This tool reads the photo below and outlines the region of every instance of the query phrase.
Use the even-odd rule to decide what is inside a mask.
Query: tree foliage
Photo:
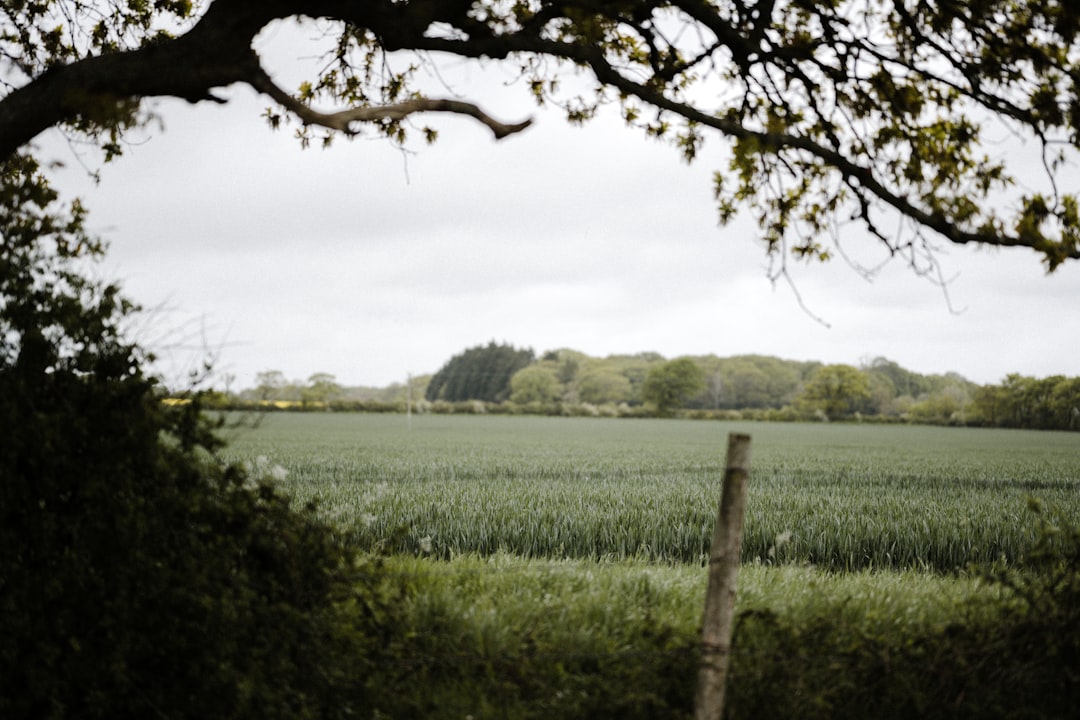
[[[612,403],[617,404],[629,402],[632,398],[632,387],[630,379],[624,375],[606,369],[597,369],[584,372],[578,381],[578,396],[582,402],[594,404]]]
[[[769,356],[755,355],[742,355],[728,358],[719,358],[712,356],[698,358],[706,377],[706,387],[703,392],[690,400],[688,407],[712,409],[780,408],[791,403],[802,383],[814,368],[818,367],[818,363],[802,363]]]
[[[1041,379],[1013,374],[1009,374],[1000,385],[990,385],[979,389],[974,398],[974,410],[984,424],[1003,427],[1070,430],[1080,429],[1080,377],[1053,376]]]
[[[393,614],[375,563],[364,566],[313,513],[296,508],[258,473],[218,461],[219,442],[196,402],[171,408],[163,404],[155,381],[143,373],[147,355],[123,336],[124,321],[133,309],[115,286],[87,279],[87,263],[100,254],[102,246],[85,232],[81,208],[60,205],[32,159],[19,155],[0,166],[0,549],[0,718],[285,718],[349,716],[365,698],[364,679]]]
[[[0,21],[0,157],[7,157],[52,126],[98,141],[109,156],[120,152],[123,131],[148,120],[144,99],[164,96],[221,102],[216,89],[244,84],[269,97],[271,125],[298,122],[301,141],[316,139],[314,130],[349,136],[371,130],[403,143],[416,113],[447,112],[476,118],[500,138],[524,128],[529,122],[500,122],[469,101],[425,94],[419,70],[432,56],[504,61],[538,102],[562,106],[570,122],[586,122],[604,104],[617,103],[628,124],[673,144],[688,161],[700,156],[707,140],[721,139],[730,161],[717,169],[715,187],[721,221],[747,207],[756,219],[775,274],[782,274],[790,257],[827,259],[852,220],[893,255],[901,255],[920,272],[936,271],[932,241],[1031,248],[1051,269],[1080,255],[1080,203],[1059,181],[1064,162],[1074,159],[1080,140],[1080,7],[1068,0],[979,0],[975,2],[931,2],[927,0],[602,0],[533,0],[315,1],[171,0],[167,2],[22,0],[6,3]],[[327,56],[293,93],[281,87],[266,71],[252,40],[274,22],[303,18],[318,20],[330,41]],[[1040,177],[1023,177],[992,149],[1005,136],[1029,142],[1041,163]],[[579,72],[593,83],[579,94],[565,94],[560,76]],[[315,103],[338,111],[316,112]]]
[[[258,399],[265,402],[279,399],[278,395],[287,386],[288,382],[282,372],[277,370],[260,371],[256,375],[256,385],[255,392]]]
[[[664,415],[682,406],[686,400],[702,390],[705,384],[703,371],[692,358],[680,358],[652,366],[647,374],[643,387],[643,398],[646,403],[654,406],[659,414]]]
[[[865,391],[834,405],[831,419],[874,419],[878,421],[1056,430],[1080,430],[1080,378],[1060,376],[1041,378],[1010,374],[997,384],[979,385],[957,373],[923,374],[905,368],[893,360],[877,356],[858,367],[844,366],[865,378]],[[572,349],[545,352],[539,361],[520,370],[511,379],[511,403],[517,407],[487,409],[506,412],[532,412],[636,417],[651,411],[642,407],[642,387],[650,369],[668,361],[657,353],[592,357]],[[815,361],[800,361],[757,355],[722,357],[709,355],[690,358],[701,368],[705,382],[703,389],[677,406],[691,416],[783,420],[809,419],[829,415],[819,389],[814,375],[825,366]],[[404,386],[396,384],[386,388],[342,388],[343,397],[361,399],[393,398],[404,409]],[[268,373],[256,376],[257,386],[232,398],[236,409],[254,409],[251,400],[265,400],[263,383]],[[331,409],[371,411],[377,407],[349,401],[331,403]],[[274,399],[285,399],[291,392],[299,399],[301,387],[286,386]],[[425,387],[430,376],[413,379],[414,387]],[[471,410],[443,404],[436,411]],[[284,376],[271,370],[271,377]],[[564,372],[573,365],[574,373]]]
[[[450,359],[432,378],[427,388],[425,398],[430,401],[443,400],[452,402],[470,400],[479,400],[491,402],[501,402],[509,398],[512,391],[511,379],[516,372],[529,365],[536,359],[531,349],[518,349],[506,344],[497,344],[493,341],[486,346],[478,346],[468,349]]]
[[[881,357],[877,357],[872,360],[864,370],[869,375],[883,378],[887,381],[895,394],[916,397],[933,389],[928,379],[902,367],[894,361]]]
[[[308,383],[301,393],[301,400],[304,405],[315,404],[323,407],[340,396],[343,388],[337,383],[335,375],[323,372],[318,372],[311,375],[308,379]]]
[[[511,401],[518,404],[527,404],[531,403],[548,404],[557,402],[562,397],[562,391],[558,377],[552,369],[541,365],[534,364],[518,370],[511,378]]]
[[[871,397],[869,380],[864,373],[853,366],[841,364],[825,365],[815,371],[798,397],[797,402],[806,408],[823,413],[830,420],[838,419],[860,411]]]

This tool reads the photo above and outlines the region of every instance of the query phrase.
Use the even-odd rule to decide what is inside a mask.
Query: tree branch
[[[412,114],[422,112],[443,112],[466,115],[472,117],[489,128],[497,140],[522,131],[531,125],[532,118],[513,124],[503,123],[490,116],[475,104],[463,101],[448,99],[417,98],[389,105],[360,107],[328,114],[317,111],[297,100],[275,84],[268,74],[261,70],[246,82],[255,89],[269,96],[283,107],[293,113],[305,124],[316,125],[352,135],[357,132],[351,127],[354,122],[368,122],[380,120],[400,120]]]
[[[901,214],[936,232],[953,243],[1013,247],[1028,247],[1044,254],[1051,269],[1065,259],[1080,259],[1080,246],[1066,238],[1059,241],[1040,236],[1018,233],[1014,234],[964,230],[944,216],[919,207],[907,197],[888,188],[869,167],[862,165],[843,154],[808,137],[778,132],[762,132],[715,115],[711,115],[695,107],[669,98],[661,92],[624,76],[609,64],[601,51],[595,48],[581,48],[576,51],[566,50],[568,55],[589,66],[600,82],[654,106],[704,126],[712,128],[731,138],[754,138],[762,147],[774,152],[790,149],[806,152],[837,171],[846,182],[856,184]]]
[[[532,122],[503,123],[466,100],[413,97],[409,72],[387,79],[385,59],[396,51],[446,53],[463,59],[552,58],[591,70],[597,81],[597,104],[612,90],[656,109],[658,121],[647,130],[663,136],[672,117],[684,119],[694,132],[675,141],[696,143],[699,125],[733,140],[760,165],[747,167],[738,199],[749,202],[775,166],[828,194],[824,184],[838,182],[851,192],[827,197],[826,207],[813,204],[805,188],[778,200],[761,218],[778,234],[802,211],[818,215],[851,201],[872,235],[894,251],[903,246],[876,228],[869,210],[889,210],[954,243],[1028,247],[1042,254],[1050,269],[1080,255],[1080,198],[1059,194],[1050,165],[1053,204],[1038,195],[1022,198],[1020,211],[1000,213],[988,205],[988,190],[1008,181],[997,166],[976,161],[980,130],[966,119],[968,102],[1015,120],[1046,147],[1056,132],[1078,150],[1080,62],[1069,59],[1080,45],[1080,29],[1064,21],[1036,32],[1028,14],[980,15],[956,44],[939,28],[972,16],[969,5],[919,6],[918,14],[899,1],[880,3],[861,26],[831,3],[678,1],[622,3],[593,0],[493,5],[483,14],[470,13],[473,0],[260,0],[209,0],[204,14],[180,37],[146,36],[101,55],[55,55],[59,62],[34,65],[50,68],[0,98],[0,159],[9,157],[47,128],[69,122],[87,133],[117,131],[138,120],[137,107],[143,97],[170,96],[195,101],[216,99],[213,91],[239,82],[250,85],[306,124],[353,135],[362,123],[397,122],[415,113],[444,112],[472,117],[500,138],[525,130]],[[302,17],[325,19],[340,24],[338,64],[315,87],[319,97],[352,108],[322,113],[278,87],[264,70],[251,42],[273,20]],[[689,90],[695,75],[710,76],[729,85],[734,95],[708,106]],[[931,112],[945,113],[942,126],[952,134],[939,141],[915,119]],[[1015,26],[1024,32],[1002,45],[995,33]],[[876,33],[893,28],[897,46],[879,44]],[[670,22],[697,31],[667,36]],[[42,24],[38,45],[44,53],[49,30]],[[1050,10],[1039,9],[1032,18],[1051,18]],[[535,88],[543,89],[546,78],[537,75]],[[454,32],[430,31],[443,23]],[[976,191],[968,203],[966,182]]]

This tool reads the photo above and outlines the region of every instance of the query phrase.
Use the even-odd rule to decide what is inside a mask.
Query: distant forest
[[[314,373],[306,382],[288,381],[280,371],[259,372],[255,387],[236,393],[212,393],[206,400],[211,406],[297,410],[440,413],[496,413],[628,417],[671,416],[697,418],[790,421],[872,421],[1042,429],[1080,430],[1080,377],[1054,376],[1040,379],[1011,373],[1000,384],[978,385],[955,373],[927,375],[912,372],[881,356],[858,366],[784,359],[756,354],[722,358],[712,355],[668,359],[652,352],[596,358],[572,349],[549,350],[538,357],[533,351],[494,342],[468,349],[448,360],[437,372],[385,387],[343,387],[328,373]]]

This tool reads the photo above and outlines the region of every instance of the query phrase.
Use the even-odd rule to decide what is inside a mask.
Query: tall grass
[[[499,553],[488,557],[464,556],[447,562],[397,556],[389,566],[417,588],[403,607],[401,633],[409,637],[393,660],[376,667],[372,678],[379,717],[569,719],[689,718],[696,674],[705,576],[700,568],[629,561],[528,560]],[[1015,645],[997,639],[1015,629],[1000,588],[969,578],[917,573],[826,573],[812,568],[749,566],[740,572],[727,719],[948,718],[1070,717],[1075,707],[1060,688],[1076,663],[1009,652]],[[1046,642],[1045,635],[1031,637],[1031,643]]]
[[[443,557],[504,552],[531,558],[639,559],[699,564],[708,553],[722,476],[726,433],[750,432],[754,443],[742,560],[767,564],[809,564],[836,570],[924,568],[945,571],[994,562],[1022,563],[1035,542],[1035,525],[1026,515],[1026,498],[1033,496],[1080,523],[1080,436],[1074,434],[950,428],[517,417],[419,417],[309,414],[267,416],[257,429],[237,432],[230,451],[238,460],[265,457],[289,470],[286,484],[300,500],[313,500],[361,546]]]

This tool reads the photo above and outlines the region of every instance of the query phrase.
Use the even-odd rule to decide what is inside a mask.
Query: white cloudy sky
[[[1032,252],[942,248],[953,312],[940,290],[896,263],[869,283],[841,261],[796,269],[795,278],[806,305],[830,327],[811,319],[786,285],[771,286],[754,226],[746,220],[719,229],[711,196],[711,173],[723,165],[722,143],[714,141],[691,167],[671,148],[646,140],[608,116],[582,128],[568,128],[556,112],[537,111],[521,87],[502,88],[503,73],[453,63],[440,68],[459,94],[483,98],[486,110],[506,121],[534,114],[534,127],[500,142],[469,118],[430,117],[442,135],[438,144],[405,154],[381,141],[362,139],[304,152],[287,132],[272,133],[258,115],[267,103],[244,88],[230,89],[228,106],[159,102],[164,129],[142,134],[121,160],[103,169],[101,185],[93,186],[69,155],[60,185],[88,202],[92,225],[112,242],[106,273],[121,279],[129,294],[154,311],[141,332],[164,358],[163,371],[175,375],[212,351],[220,377],[235,375],[234,387],[252,386],[256,372],[276,368],[295,380],[328,371],[344,384],[383,385],[437,369],[450,355],[493,339],[542,351],[566,346],[594,355],[655,351],[665,355],[763,353],[787,358],[852,363],[881,354],[921,373],[956,371],[978,382],[997,382],[1007,373],[1080,375],[1080,263],[1047,275]],[[278,48],[275,74],[289,85],[298,53]],[[41,141],[60,155],[67,152],[53,135]]]

